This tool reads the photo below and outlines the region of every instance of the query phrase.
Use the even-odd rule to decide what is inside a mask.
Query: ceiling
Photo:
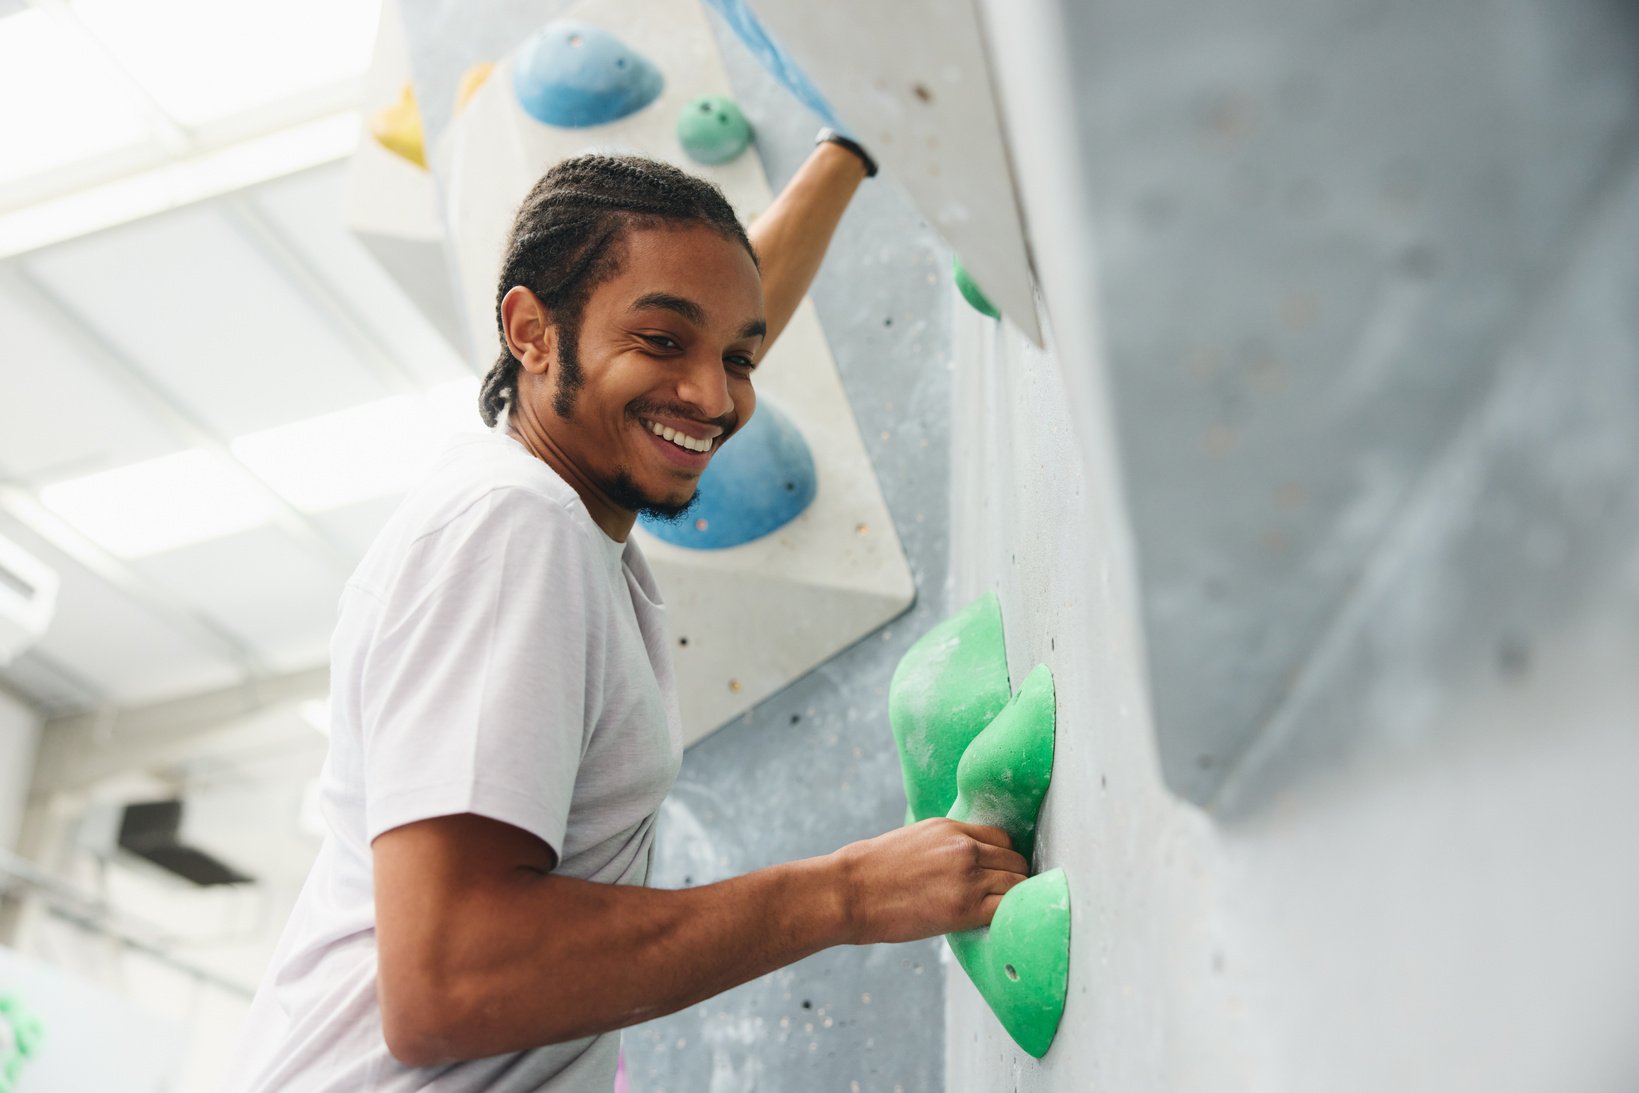
[[[477,426],[475,376],[349,233],[342,216],[347,151],[362,127],[355,110],[378,16],[372,0],[313,0],[258,6],[220,0],[86,0],[15,5],[0,0],[0,95],[49,102],[53,128],[83,119],[101,137],[73,148],[16,120],[0,121],[0,140],[20,149],[0,176],[0,532],[61,576],[56,613],[42,640],[0,670],[0,684],[48,716],[127,707],[301,671],[322,664],[340,586],[417,467],[451,428]],[[7,56],[51,59],[20,73]]]

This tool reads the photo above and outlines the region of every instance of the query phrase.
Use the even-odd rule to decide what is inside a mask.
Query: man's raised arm
[[[763,344],[765,354],[801,302],[819,268],[830,241],[856,189],[867,176],[864,163],[859,156],[836,143],[823,142],[818,145],[773,202],[748,228],[748,235],[759,258],[768,331]]]

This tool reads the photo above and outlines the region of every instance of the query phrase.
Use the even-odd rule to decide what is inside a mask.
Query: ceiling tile
[[[330,537],[355,551],[361,558],[403,499],[400,495],[363,501],[314,515],[313,519]]]
[[[276,527],[265,527],[133,560],[130,568],[201,613],[209,615],[248,641],[267,665],[277,671],[293,671],[323,664],[346,571],[314,553]]]
[[[256,188],[249,195],[292,245],[315,267],[366,329],[373,331],[381,348],[422,383],[430,384],[473,374],[463,361],[349,231],[344,220],[343,193],[347,167],[339,163],[303,172]]]
[[[243,677],[240,669],[225,652],[181,632],[157,614],[125,595],[6,515],[0,514],[0,532],[58,571],[62,579],[55,617],[36,649],[121,704],[146,703],[193,692],[232,685]]]
[[[286,280],[215,206],[193,206],[55,246],[27,257],[26,267],[87,324],[221,436],[228,437],[381,397],[388,393]]]
[[[174,452],[183,446],[180,440],[125,401],[115,386],[55,329],[8,291],[0,278],[0,320],[4,349],[0,354],[0,389],[6,393],[0,404],[0,473],[36,482],[94,472]]]

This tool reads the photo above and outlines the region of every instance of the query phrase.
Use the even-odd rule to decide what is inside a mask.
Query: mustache
[[[686,419],[718,427],[725,436],[735,431],[740,423],[739,415],[735,412],[716,417],[709,417],[701,413],[697,407],[678,402],[641,401],[630,405],[630,413],[635,416],[667,416]]]

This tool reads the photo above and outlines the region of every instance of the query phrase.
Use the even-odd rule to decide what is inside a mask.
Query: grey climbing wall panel
[[[1302,678],[1309,653],[1348,602],[1370,557],[1434,463],[1492,389],[1508,349],[1555,280],[1606,177],[1630,140],[1639,93],[1639,8],[1613,0],[1415,3],[1408,0],[1257,1],[1227,5],[1100,1],[1062,6],[1073,54],[1081,148],[1097,181],[1091,196],[1116,418],[1138,552],[1161,754],[1170,785],[1204,804]]]

